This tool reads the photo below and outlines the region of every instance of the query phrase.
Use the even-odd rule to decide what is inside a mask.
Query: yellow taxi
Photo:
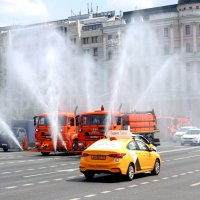
[[[115,136],[111,136],[108,138],[99,140],[94,143],[82,152],[80,163],[80,172],[82,172],[87,180],[92,180],[95,174],[103,173],[116,174],[120,174],[130,181],[134,179],[134,174],[148,172],[150,171],[152,175],[158,175],[160,171],[161,161],[160,155],[156,152],[154,148],[151,147],[143,141],[141,140],[130,138],[119,138]]]

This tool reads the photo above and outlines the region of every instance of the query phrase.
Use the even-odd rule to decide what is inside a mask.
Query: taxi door
[[[136,144],[137,142],[138,148],[137,154],[141,169],[141,170],[145,170],[152,169],[153,157],[150,151],[149,150],[148,146],[142,141],[138,141],[140,140],[136,141],[135,140]]]

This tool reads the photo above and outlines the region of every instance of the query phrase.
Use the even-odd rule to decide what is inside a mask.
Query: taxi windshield
[[[103,114],[99,115],[101,114],[97,114],[93,115],[85,115],[81,116],[81,124],[84,125],[104,125],[109,122],[110,124],[111,120],[111,116],[109,115]]]

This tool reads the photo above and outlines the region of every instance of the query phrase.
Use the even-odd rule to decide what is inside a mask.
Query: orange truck
[[[120,130],[122,126],[122,122],[121,113],[117,112],[105,111],[102,105],[101,110],[97,110],[92,112],[86,112],[82,114],[79,116],[78,129],[78,149],[81,151],[85,149],[96,141],[105,137],[106,132],[109,130]]]
[[[157,128],[157,121],[156,116],[154,112],[154,110],[150,111],[140,112],[133,111],[135,112],[126,113],[123,113],[122,118],[122,123],[123,121],[122,127],[123,125],[123,129],[128,129],[128,127],[130,128],[130,132],[132,132],[132,134],[138,134],[142,135],[147,139],[148,139],[150,143],[154,144],[156,146],[160,145],[160,142],[158,138],[156,138],[155,134],[160,131]]]
[[[76,130],[76,118],[75,113],[63,112],[59,112],[55,113],[44,113],[34,117],[35,133],[35,147],[39,153],[40,151],[42,155],[49,155],[51,151],[52,152],[57,152],[55,151],[62,152],[71,152],[77,149],[78,145],[78,138]]]
[[[160,131],[161,129],[162,137],[164,137],[166,139],[172,139],[173,137],[173,136],[178,129],[183,126],[187,126],[190,125],[190,119],[186,117],[181,117],[165,116],[161,116],[159,117],[158,118],[158,124]]]

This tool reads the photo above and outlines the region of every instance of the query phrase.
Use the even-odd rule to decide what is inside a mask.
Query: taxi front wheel
[[[157,159],[155,162],[153,170],[151,172],[152,175],[158,175],[160,172],[160,161]]]
[[[132,181],[134,178],[134,173],[135,173],[133,164],[131,163],[128,168],[126,176],[126,178],[128,181]]]

